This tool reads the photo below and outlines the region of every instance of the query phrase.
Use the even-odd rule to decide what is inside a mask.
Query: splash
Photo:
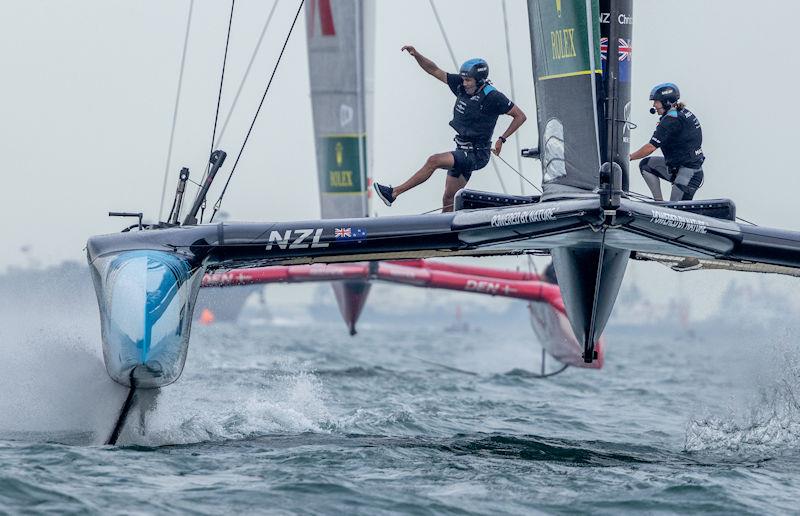
[[[13,326],[4,324],[0,333],[0,346],[3,350],[4,357],[0,364],[0,392],[0,437],[39,440],[63,440],[64,436],[82,435],[81,441],[87,444],[103,439],[98,436],[108,432],[107,426],[124,398],[126,390],[109,379],[104,367],[98,342],[99,337],[97,329],[79,321],[46,321],[28,325],[21,317]]]
[[[124,430],[118,444],[125,445],[157,446],[243,439],[262,435],[307,432],[324,432],[331,418],[325,402],[327,395],[319,379],[308,371],[282,371],[266,373],[256,384],[233,381],[226,386],[217,380],[211,385],[203,385],[203,379],[189,376],[162,392],[152,407],[143,408],[147,413]]]
[[[754,384],[756,390],[743,409],[729,408],[726,416],[707,415],[693,419],[687,424],[685,450],[692,452],[717,452],[741,454],[772,454],[783,449],[795,448],[800,442],[800,360],[796,351],[796,341],[787,334],[777,339],[772,346],[760,349],[766,354],[765,371],[757,375]]]

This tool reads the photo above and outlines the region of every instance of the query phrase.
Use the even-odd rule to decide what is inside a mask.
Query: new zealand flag
[[[335,228],[334,235],[335,239],[340,240],[351,240],[359,242],[367,238],[367,232],[365,228],[358,228],[346,227],[344,228]]]
[[[619,79],[623,82],[630,82],[631,78],[632,48],[629,42],[622,38],[618,38]],[[608,37],[603,37],[600,41],[601,56],[603,73],[606,73],[608,50]]]

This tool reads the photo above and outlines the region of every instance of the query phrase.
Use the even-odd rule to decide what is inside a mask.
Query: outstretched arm
[[[512,135],[527,119],[527,117],[523,111],[515,104],[506,114],[512,117],[512,120],[507,129],[496,142],[493,152],[497,155],[500,154],[504,141]]]
[[[631,161],[640,159],[648,156],[653,153],[656,149],[656,147],[650,143],[647,143],[640,148],[636,151],[630,154],[629,158]]]
[[[447,73],[441,69],[432,61],[422,55],[412,45],[406,45],[401,48],[401,51],[407,51],[411,56],[415,58],[420,67],[426,72],[443,82],[447,83]]]

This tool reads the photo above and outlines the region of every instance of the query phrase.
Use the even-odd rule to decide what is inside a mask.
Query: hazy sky
[[[151,1],[75,0],[28,0],[21,2],[2,1],[3,28],[0,32],[0,138],[3,160],[0,206],[4,244],[0,250],[0,269],[27,262],[22,246],[43,263],[80,258],[88,235],[117,231],[124,222],[106,217],[108,210],[144,211],[152,220],[157,216],[189,0]],[[633,147],[648,141],[657,120],[647,112],[649,87],[658,82],[674,81],[703,124],[706,182],[699,195],[706,198],[729,197],[735,200],[740,215],[764,225],[800,229],[795,211],[799,172],[794,150],[800,135],[794,122],[798,81],[796,32],[800,3],[788,0],[756,3],[739,0],[638,0],[634,1],[633,82]],[[445,69],[453,67],[427,0],[381,1],[377,3],[375,101],[376,116],[374,178],[396,185],[417,169],[430,153],[450,150],[452,97],[445,86],[423,73],[399,47],[410,42]],[[296,29],[223,207],[237,220],[288,220],[317,218],[319,209],[303,23]],[[168,190],[171,196],[179,167],[186,165],[197,179],[209,147],[230,2],[220,0],[196,0]],[[494,85],[511,96],[500,0],[436,0],[458,60],[481,55],[489,61]],[[298,2],[282,0],[221,146],[234,159]],[[520,133],[525,146],[534,145],[537,137],[525,0],[508,0],[516,102],[530,117]],[[273,0],[238,0],[234,20],[222,112],[225,116]],[[379,214],[410,214],[429,210],[440,203],[444,175],[439,173],[427,184],[406,195],[391,210],[378,203],[372,207]],[[473,175],[471,188],[500,190],[494,171],[489,167]],[[525,172],[537,184],[541,183],[538,162],[526,161]],[[520,180],[500,163],[505,183],[518,190]],[[632,174],[632,188],[643,193],[647,189],[638,174]],[[506,145],[504,158],[516,164],[513,146]],[[501,117],[498,134],[511,119]]]

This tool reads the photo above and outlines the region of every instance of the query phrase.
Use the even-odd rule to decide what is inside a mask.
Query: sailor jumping
[[[456,97],[451,126],[457,133],[455,150],[431,155],[420,169],[405,182],[395,187],[374,183],[377,194],[387,206],[391,206],[399,195],[427,181],[436,169],[446,169],[447,173],[442,210],[448,212],[453,210],[454,197],[457,191],[465,187],[473,171],[484,168],[490,160],[490,150],[498,156],[505,142],[527,119],[521,109],[493,86],[488,79],[489,69],[484,59],[470,59],[461,66],[459,74],[446,73],[433,62],[418,52],[413,46],[408,45],[401,48],[413,56],[424,71],[446,84]],[[499,137],[492,150],[491,140],[499,115],[510,115],[512,120],[505,132]]]

